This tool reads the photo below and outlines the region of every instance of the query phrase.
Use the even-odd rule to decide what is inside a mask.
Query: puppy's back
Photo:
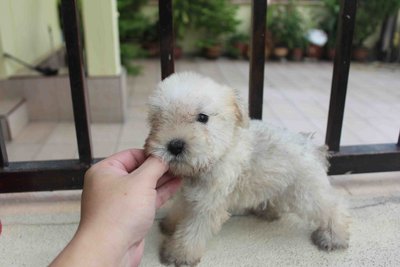
[[[277,127],[262,121],[256,120],[251,120],[249,129],[252,135],[253,141],[253,161],[261,161],[256,165],[267,166],[273,169],[280,168],[278,169],[284,168],[286,171],[295,170],[294,166],[300,164],[305,164],[305,162],[311,162],[308,164],[316,164],[321,166],[326,172],[329,165],[327,159],[328,154],[326,146],[319,147],[312,142],[312,134],[307,134],[295,133],[283,128]]]

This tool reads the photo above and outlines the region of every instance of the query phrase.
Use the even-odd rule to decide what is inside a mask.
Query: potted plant
[[[268,29],[266,29],[265,36],[265,59],[269,59],[273,53],[274,46],[273,37],[271,31]],[[250,59],[251,55],[251,47],[250,42],[249,40],[249,44],[247,47],[247,52],[244,56],[245,59]]]
[[[237,8],[228,1],[226,0],[201,0],[197,1],[191,1],[192,5],[191,9],[193,12],[193,24],[196,29],[200,30],[202,37],[197,44],[206,58],[214,59],[219,57],[222,52],[222,46],[224,35],[226,35],[234,32],[238,23],[239,23],[235,16]]]
[[[333,60],[335,53],[336,38],[338,26],[338,21],[340,9],[340,4],[339,0],[323,0],[324,10],[323,17],[320,23],[320,28],[326,32],[328,39],[325,49],[325,53],[327,58]],[[320,13],[317,15],[320,16]]]
[[[361,61],[365,61],[368,57],[369,51],[364,44],[367,38],[373,34],[386,17],[397,11],[400,6],[400,0],[387,0],[383,1],[379,0],[358,0],[358,7],[356,17],[356,23],[353,42],[354,46],[353,55],[354,59]]]
[[[303,52],[305,47],[307,43],[306,38],[306,31],[305,26],[304,19],[299,11],[295,6],[291,0],[287,6],[287,14],[288,16],[286,20],[286,25],[289,37],[288,42],[288,47],[291,53],[291,59],[297,61],[301,61],[303,58]]]
[[[142,48],[146,50],[148,58],[149,57],[155,57],[159,56],[160,52],[160,45],[158,35],[159,37],[159,21],[157,20],[156,22],[150,23],[146,29],[143,33],[141,41],[142,45]]]
[[[274,54],[277,58],[282,59],[287,57],[290,50],[293,52],[294,58],[298,60],[302,58],[302,52],[306,43],[304,26],[303,19],[300,13],[292,1],[288,1],[290,2],[286,5],[276,5],[270,8],[271,11],[268,17],[267,25],[273,37],[274,43]]]
[[[229,39],[226,46],[226,51],[228,56],[232,58],[238,59],[239,58],[246,58],[248,53],[249,45],[249,37],[247,34],[241,33],[234,33]]]
[[[288,35],[285,24],[287,15],[286,8],[280,5],[274,5],[269,8],[267,16],[267,29],[271,32],[273,44],[273,54],[276,58],[281,59],[286,58],[289,52],[288,45],[287,46]]]
[[[180,59],[183,53],[182,48],[179,43],[181,41],[185,38],[186,30],[192,27],[193,21],[192,9],[193,3],[189,1],[185,0],[174,0],[173,3],[174,7],[173,8],[173,23],[175,39],[174,55],[176,59]]]

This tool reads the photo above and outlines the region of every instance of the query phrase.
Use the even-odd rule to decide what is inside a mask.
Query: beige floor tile
[[[143,105],[144,106],[131,106],[127,108],[126,120],[128,121],[137,120],[142,120],[142,121],[147,119],[147,114],[148,110],[147,106]]]
[[[118,152],[121,151],[128,149],[133,149],[131,148],[138,149],[143,149],[144,144],[144,140],[133,140],[135,141],[127,142],[122,142],[117,145],[117,150]]]
[[[146,138],[149,132],[149,128],[146,122],[144,121],[132,120],[134,121],[130,121],[123,125],[121,133],[121,136],[119,140],[121,142],[142,141]]]
[[[351,195],[356,196],[366,196],[370,197],[387,196],[398,195],[400,192],[400,172],[387,172],[383,173],[373,173],[361,174],[343,175],[339,175],[331,176],[331,180],[332,184],[340,187],[344,187]]]
[[[52,160],[71,159],[78,158],[77,153],[77,146],[76,144],[60,143],[46,143],[40,150],[36,156],[35,154],[34,160]]]
[[[19,143],[15,143],[14,142],[6,144],[6,148],[9,162],[18,161],[30,161],[34,159],[34,158],[40,150],[42,146],[42,144],[35,144]]]
[[[58,123],[50,122],[30,122],[23,130],[13,141],[13,143],[20,144],[37,144],[42,143],[49,137],[51,133],[55,128],[57,124]]]
[[[27,222],[20,221],[20,216],[26,216],[29,214],[33,214],[37,215],[53,213],[54,214],[75,212],[80,210],[81,190],[70,190],[66,191],[40,192],[30,192],[6,194],[0,194],[0,217],[7,217],[13,216],[13,218],[6,221],[7,224],[25,223]]]
[[[58,123],[46,141],[46,143],[51,144],[76,144],[76,136],[75,125],[71,122],[72,123],[68,123],[62,122],[64,123]]]
[[[117,148],[117,145],[118,141],[116,140],[112,140],[114,141],[94,141],[92,144],[93,152],[93,156],[96,158],[100,158],[107,157],[115,153]]]
[[[274,102],[276,103],[271,102],[270,105],[271,108],[278,117],[279,118],[282,120],[282,119],[299,120],[303,120],[304,118],[300,112],[292,105],[289,103],[280,103]]]
[[[115,124],[109,123],[111,124],[101,123],[93,123],[95,124],[91,124],[91,132],[92,140],[93,142],[104,141],[110,142],[113,141],[118,141],[120,136],[122,124],[119,123]]]

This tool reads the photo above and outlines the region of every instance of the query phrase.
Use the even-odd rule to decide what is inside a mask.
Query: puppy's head
[[[156,155],[164,159],[169,165],[172,172],[177,175],[186,176],[193,176],[209,169],[225,154],[235,141],[235,136],[238,128],[248,127],[248,115],[234,90],[226,86],[221,85],[210,79],[194,73],[186,72],[172,75],[160,83],[154,93],[150,98],[149,105],[150,109],[149,113],[150,133],[145,144],[145,153]]]
[[[175,175],[192,176],[208,170],[224,155],[236,141],[235,136],[238,128],[248,128],[248,115],[234,90],[226,86],[221,85],[210,79],[194,73],[186,72],[174,74],[160,82],[149,101],[149,116],[150,132],[145,144],[145,150],[147,154],[152,154],[160,157],[169,164],[171,170]]]

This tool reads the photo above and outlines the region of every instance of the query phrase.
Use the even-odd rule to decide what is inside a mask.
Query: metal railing
[[[13,192],[76,189],[82,188],[84,172],[96,161],[92,155],[86,81],[82,58],[82,50],[79,29],[79,21],[76,0],[62,0],[62,13],[65,37],[68,56],[69,70],[74,117],[79,154],[79,160],[68,160],[21,162],[8,162],[5,144],[0,130],[0,192]],[[332,153],[330,174],[358,173],[392,171],[400,170],[400,134],[397,143],[373,145],[340,146],[340,141],[351,57],[352,39],[354,30],[357,5],[357,0],[341,0],[341,5],[335,57],[326,139],[326,143]],[[265,44],[265,36],[267,4],[265,0],[252,0],[252,29],[249,92],[249,107],[250,117],[256,119],[262,119],[262,111],[264,86]],[[161,68],[162,80],[174,72],[174,42],[172,8],[172,0],[159,0]]]

